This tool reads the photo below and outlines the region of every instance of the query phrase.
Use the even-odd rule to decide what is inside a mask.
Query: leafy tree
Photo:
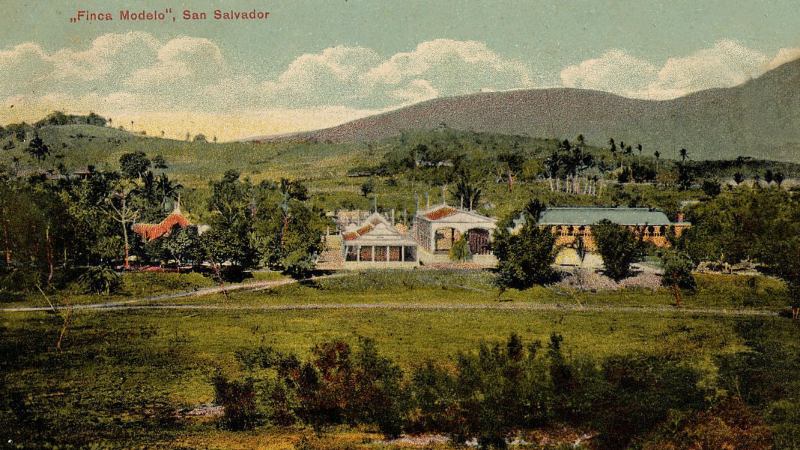
[[[167,169],[168,167],[165,158],[161,155],[160,154],[153,157],[152,162],[154,168],[159,169]]]
[[[199,133],[195,135],[193,139],[194,142],[203,142],[203,143],[207,142],[207,139],[205,135],[201,133]]]
[[[38,134],[35,134],[34,138],[30,141],[26,151],[33,157],[38,161],[43,161],[50,153],[50,149],[43,141]]]
[[[776,172],[774,176],[774,180],[778,186],[780,188],[785,178],[783,173],[781,172]]]
[[[169,235],[160,239],[163,240],[163,247],[177,263],[178,267],[187,261],[192,261],[197,264],[202,258],[202,250],[199,236],[196,227],[186,227],[173,230]]]
[[[322,248],[321,236],[325,226],[322,212],[306,205],[303,201],[292,197],[291,190],[281,189],[271,189],[263,193],[258,201],[251,236],[252,245],[257,251],[262,264],[277,270],[281,270],[293,276],[302,277],[309,275],[313,269],[315,260]]]
[[[735,174],[734,172],[733,178],[734,182],[738,185],[742,183],[743,182],[745,178],[743,174],[740,172],[736,172]]]
[[[148,170],[151,165],[151,161],[147,157],[145,153],[140,151],[130,153],[126,153],[121,156],[119,160],[121,172],[122,172],[124,176],[130,179],[139,178]]]
[[[677,164],[678,173],[677,178],[678,186],[680,190],[686,190],[690,189],[694,181],[694,177],[692,173],[691,168],[687,164],[683,163]]]
[[[660,255],[663,267],[662,285],[671,289],[675,298],[676,306],[681,306],[681,289],[694,290],[696,287],[696,283],[692,273],[694,266],[689,256],[682,252],[670,249],[662,250]]]
[[[536,284],[544,284],[554,281],[556,275],[552,267],[556,256],[555,238],[549,229],[541,228],[537,225],[538,217],[533,217],[526,213],[522,213],[526,221],[518,233],[511,233],[506,226],[501,225],[496,229],[493,246],[495,255],[499,261],[496,283],[502,288],[515,288],[522,289],[530,287]]]
[[[768,260],[768,266],[781,278],[786,282],[788,289],[789,302],[792,309],[792,318],[796,320],[800,317],[800,262],[800,237],[796,234],[792,234],[791,236],[780,239],[779,242],[770,249],[770,257]]]
[[[714,197],[718,196],[721,192],[721,184],[716,180],[703,180],[702,189],[705,194],[710,197]]]
[[[643,246],[641,238],[637,238],[632,231],[626,227],[615,224],[605,219],[592,227],[592,233],[595,238],[598,250],[603,259],[606,275],[613,279],[618,281],[631,275],[631,264],[639,260],[643,253]]]
[[[772,171],[773,170],[767,169],[765,172],[764,176],[764,180],[767,184],[769,187],[774,179],[774,175]]]
[[[230,170],[225,173],[220,181],[210,182],[211,194],[208,203],[208,207],[212,214],[210,222],[211,230],[203,234],[201,241],[207,257],[209,257],[215,270],[219,271],[222,263],[229,262],[240,268],[250,267],[254,262],[255,254],[250,243],[250,235],[252,228],[252,193],[253,187],[249,181],[240,181],[238,172]]]
[[[360,188],[362,196],[366,197],[370,194],[374,192],[375,187],[375,183],[373,178],[370,178],[363,183],[362,184]]]

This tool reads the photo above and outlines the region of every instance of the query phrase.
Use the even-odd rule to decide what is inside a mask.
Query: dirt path
[[[106,302],[87,304],[74,305],[73,310],[92,309],[122,309],[139,307],[148,305],[135,305],[139,303],[154,302],[181,298],[196,297],[226,292],[240,291],[242,290],[253,291],[264,290],[298,282],[298,280],[292,279],[280,279],[282,280],[265,281],[237,284],[222,286],[203,288],[190,291],[171,293],[120,301]],[[22,307],[0,308],[0,312],[21,312],[50,311],[52,308],[48,306],[38,306],[34,307]],[[312,278],[313,279],[327,278],[327,276]]]
[[[126,303],[119,302],[85,305],[81,305],[81,309],[105,311],[140,310],[197,310],[220,311],[303,311],[326,310],[400,310],[433,311],[481,310],[490,311],[554,311],[572,313],[592,312],[634,314],[638,313],[659,314],[701,315],[722,317],[741,316],[755,316],[762,317],[777,316],[777,312],[760,310],[709,308],[678,308],[667,306],[615,306],[611,305],[591,306],[571,305],[547,303],[492,303],[470,304],[444,303],[321,303],[272,305],[268,304],[258,305],[186,304],[130,304],[133,301]],[[0,312],[19,312],[48,310],[48,308],[36,307],[12,308],[0,310]],[[290,283],[293,281],[286,280],[279,284],[261,285],[255,289],[265,289]]]

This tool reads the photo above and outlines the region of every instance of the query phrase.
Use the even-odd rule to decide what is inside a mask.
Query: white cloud
[[[387,86],[392,92],[407,92],[422,87],[421,82],[427,82],[427,92],[435,92],[439,95],[448,96],[477,92],[483,90],[503,90],[533,87],[532,76],[529,68],[521,62],[505,58],[488,48],[485,43],[474,41],[460,41],[445,39],[438,39],[420,43],[413,51],[398,53],[367,72],[364,77],[365,83],[376,90]]]
[[[687,56],[669,58],[660,67],[644,59],[633,57],[621,50],[612,50],[595,59],[591,59],[564,69],[561,73],[563,86],[602,90],[636,98],[663,99],[675,98],[689,93],[711,88],[732,87],[758,76],[780,64],[800,56],[800,49],[781,49],[776,56],[771,59],[768,55],[730,40],[720,40],[712,47],[699,50]]]
[[[247,114],[251,123],[260,117],[288,131],[332,125],[338,113],[342,121],[438,97],[490,91],[541,87],[535,66],[500,55],[482,42],[439,39],[419,43],[415,48],[384,57],[371,48],[338,46],[299,56],[271,78],[235,70],[226,59],[222,48],[210,39],[185,36],[163,41],[146,32],[102,34],[84,49],[66,48],[49,52],[33,41],[0,50],[0,103],[8,106],[0,113],[0,122],[35,119],[54,109],[76,112],[93,111],[113,117],[130,116],[140,122],[145,115],[179,117],[195,114],[217,117],[227,115],[233,122],[238,115]],[[623,49],[611,49],[597,57],[563,69],[559,75],[564,86],[608,91],[631,97],[662,99],[675,97],[701,89],[732,86],[800,56],[799,48],[785,48],[770,56],[727,39],[689,55],[670,58],[663,62],[654,62],[628,54]]]
[[[773,59],[766,65],[765,70],[770,70],[775,68],[788,62],[800,59],[800,48],[781,48],[777,53]]]
[[[644,89],[657,77],[658,68],[647,61],[630,55],[619,49],[613,49],[596,58],[587,60],[577,65],[570,66],[562,70],[560,75],[563,85],[567,87],[598,90],[628,95],[632,92]]]
[[[155,86],[183,84],[208,84],[221,78],[226,72],[225,62],[221,51],[217,45],[208,39],[187,37],[180,37],[169,41],[158,49],[156,61],[151,65],[138,70],[125,82],[128,86],[149,89]]]

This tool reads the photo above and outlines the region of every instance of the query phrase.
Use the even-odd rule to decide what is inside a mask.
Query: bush
[[[232,430],[245,430],[250,429],[257,425],[260,419],[256,406],[254,385],[252,380],[238,381],[229,381],[225,376],[218,372],[212,379],[215,392],[215,403],[224,407],[224,415],[221,423],[223,427]]]
[[[77,280],[86,293],[109,295],[118,291],[122,284],[120,276],[112,269],[106,266],[94,266],[88,268]]]
[[[451,261],[461,262],[469,260],[471,257],[468,241],[463,234],[453,245],[449,252],[449,257]]]

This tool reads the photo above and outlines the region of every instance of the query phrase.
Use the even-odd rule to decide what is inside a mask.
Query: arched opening
[[[438,252],[449,252],[455,242],[461,238],[461,234],[458,230],[448,227],[443,228],[436,229],[435,235],[434,250]]]
[[[490,234],[488,230],[475,228],[467,231],[467,236],[470,252],[473,255],[483,255],[491,253]]]

